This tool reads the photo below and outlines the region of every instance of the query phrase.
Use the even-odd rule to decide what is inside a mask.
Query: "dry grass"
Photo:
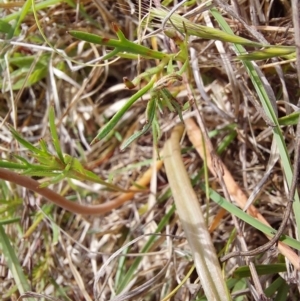
[[[147,188],[142,192],[131,194],[115,208],[100,216],[76,215],[48,203],[37,194],[8,182],[1,181],[0,219],[29,283],[32,292],[61,300],[96,300],[95,291],[101,296],[98,300],[108,300],[118,293],[123,281],[131,281],[121,293],[130,292],[126,300],[163,300],[182,281],[193,265],[192,256],[174,206],[164,167],[158,162],[156,172],[144,176],[156,156],[152,133],[148,132],[122,152],[120,143],[144,126],[147,97],[135,103],[108,138],[89,146],[97,132],[134,92],[124,87],[123,77],[133,79],[136,75],[157,64],[154,60],[130,60],[122,58],[108,65],[92,61],[106,53],[104,48],[75,40],[66,31],[83,30],[110,38],[116,38],[110,23],[117,23],[129,40],[139,40],[137,33],[141,19],[147,11],[148,0],[142,6],[142,14],[139,19],[138,4],[130,1],[83,0],[80,4],[70,1],[48,5],[44,1],[36,1],[36,9],[44,2],[46,7],[36,12],[42,31],[54,48],[64,50],[64,55],[55,52],[44,42],[32,13],[28,12],[21,22],[22,28],[8,41],[2,33],[1,69],[3,76],[0,98],[0,143],[2,159],[14,160],[13,153],[31,161],[27,151],[14,141],[5,123],[13,125],[27,140],[36,145],[43,137],[54,154],[48,124],[49,107],[53,102],[56,112],[56,121],[62,151],[79,159],[83,166],[125,190],[137,188],[138,179],[145,179],[140,185]],[[198,107],[184,113],[184,118],[201,116],[214,148],[242,191],[249,197],[267,172],[268,177],[255,196],[253,204],[273,228],[277,229],[281,222],[288,196],[280,159],[275,160],[271,169],[266,172],[271,154],[272,129],[249,99],[258,97],[241,63],[233,59],[232,47],[226,42],[218,46],[212,41],[198,39],[190,44],[195,50],[190,64],[197,62],[204,84],[200,92],[197,80],[192,82],[193,91],[188,93],[184,84],[173,89],[180,89],[177,99],[184,104],[193,92]],[[257,33],[270,44],[296,45],[290,3],[275,1],[271,7],[267,3],[245,1],[238,5],[240,17]],[[183,161],[193,183],[209,225],[214,224],[212,236],[217,252],[229,247],[228,241],[235,245],[232,217],[227,214],[218,220],[219,206],[212,202],[207,206],[205,193],[198,183],[204,182],[203,163],[192,143],[184,136],[182,142]],[[299,76],[295,63],[280,64],[275,60],[257,62],[276,97],[279,118],[293,113],[299,101]],[[276,253],[275,247],[273,252],[267,252],[253,259],[254,264],[264,264],[272,271],[258,279],[263,290],[270,287],[279,276],[269,265],[276,263],[286,263],[287,271],[279,275],[284,281],[279,291],[284,295],[275,300],[299,300],[299,263],[292,264]],[[70,180],[53,184],[48,187],[70,200],[84,204],[97,205],[125,197],[121,192],[113,192],[98,184]],[[235,281],[235,300],[256,300],[260,286],[249,277],[236,280],[233,276],[234,269],[246,263],[236,256],[223,265],[224,277],[230,283]],[[0,247],[0,300],[17,300],[19,294]],[[174,300],[206,300],[194,270],[171,299]],[[164,112],[159,121],[163,133],[156,148],[161,150],[173,127],[181,122],[176,113]],[[258,247],[269,241],[263,233],[246,224],[241,227],[249,250]],[[232,17],[229,11],[223,10],[224,16],[236,34],[254,41],[259,37],[250,32],[240,21]],[[34,80],[29,77],[44,57],[45,66],[40,68],[44,74],[37,82],[27,87],[6,88],[10,80],[13,87],[19,79]],[[1,17],[8,20],[24,6],[24,2],[10,1],[0,4]],[[8,69],[4,64],[16,56],[33,58],[24,74],[13,75],[20,65],[11,62]],[[295,124],[281,127],[292,158],[295,138]],[[143,41],[144,45],[154,49],[166,49],[165,35],[160,34]],[[285,234],[291,237],[297,237],[296,213],[292,213]],[[224,196],[218,177],[213,171],[209,176],[209,186]],[[209,20],[208,16],[199,14],[189,20],[205,25]],[[197,4],[179,8],[177,12],[183,15]],[[161,24],[159,20],[149,20],[149,29],[155,23],[157,28]],[[219,52],[223,48],[227,56],[222,62]],[[161,233],[151,241],[149,234],[156,232]],[[135,275],[131,278],[126,273],[131,267]],[[72,69],[65,56],[73,58]],[[249,13],[252,8],[257,12],[251,18]],[[121,250],[123,255],[115,254]]]

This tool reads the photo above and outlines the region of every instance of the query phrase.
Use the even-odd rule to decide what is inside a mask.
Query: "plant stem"
[[[106,213],[120,206],[127,201],[131,200],[136,192],[143,192],[143,190],[136,187],[143,187],[147,186],[151,178],[152,172],[152,167],[145,172],[141,178],[137,181],[135,186],[131,186],[129,192],[121,194],[120,196],[106,203],[92,206],[88,205],[83,205],[76,203],[70,201],[60,195],[52,190],[48,188],[41,188],[39,182],[26,176],[21,175],[15,172],[0,168],[0,179],[11,182],[26,188],[35,192],[46,198],[48,200],[62,208],[63,208],[75,214],[88,215],[101,215]],[[155,168],[158,170],[162,167],[162,161],[157,161]]]

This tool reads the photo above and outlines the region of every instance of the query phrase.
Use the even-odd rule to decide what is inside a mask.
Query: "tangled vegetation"
[[[299,170],[300,136],[299,107],[300,101],[300,52],[299,9],[297,1],[264,3],[248,1],[229,5],[219,1],[161,1],[41,0],[0,2],[1,72],[1,105],[0,212],[1,300],[123,300],[299,300],[299,261],[300,203],[297,187]]]

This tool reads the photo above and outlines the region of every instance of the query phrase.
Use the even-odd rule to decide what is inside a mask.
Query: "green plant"
[[[121,145],[123,150],[151,129],[155,147],[161,136],[159,124],[159,116],[164,109],[178,113],[179,117],[183,123],[183,111],[191,105],[187,101],[187,106],[177,102],[176,96],[178,92],[173,84],[183,83],[187,89],[193,90],[191,74],[189,48],[188,41],[190,36],[233,43],[236,50],[236,57],[233,61],[242,61],[252,81],[264,109],[267,121],[273,128],[274,140],[278,146],[288,181],[290,184],[292,176],[291,166],[286,145],[279,125],[296,124],[300,115],[296,112],[279,119],[272,105],[272,100],[261,79],[261,74],[256,70],[251,61],[273,57],[282,57],[286,59],[295,58],[295,47],[267,45],[239,37],[233,34],[224,20],[217,10],[212,9],[211,13],[220,24],[223,30],[218,30],[192,23],[187,19],[176,14],[169,15],[165,9],[154,9],[149,12],[151,17],[160,19],[166,26],[163,31],[164,35],[171,38],[177,47],[176,53],[166,53],[162,50],[156,51],[128,40],[117,25],[113,24],[113,30],[119,39],[111,39],[88,33],[68,29],[68,33],[73,37],[86,42],[113,48],[110,52],[102,58],[103,62],[118,57],[125,58],[131,61],[141,58],[152,62],[156,59],[156,66],[147,68],[133,79],[124,78],[125,85],[130,89],[136,89],[135,93],[119,111],[102,127],[96,137],[92,140],[92,144],[108,138],[110,133],[114,130],[125,114],[138,100],[147,94],[151,94],[146,109],[146,122],[142,129],[137,131]],[[14,128],[10,127],[13,138],[30,153],[28,159],[14,153],[10,159],[0,161],[0,178],[33,190],[60,206],[78,214],[101,214],[109,211],[111,207],[103,211],[97,211],[96,207],[81,205],[71,202],[46,187],[66,180],[70,187],[74,187],[72,179],[104,185],[108,190],[127,191],[106,181],[85,167],[79,159],[63,153],[59,142],[54,113],[52,105],[49,110],[49,120],[51,139],[55,153],[51,153],[47,144],[42,138],[37,146],[23,138]],[[18,90],[25,87],[30,87],[44,78],[47,72],[50,58],[48,54],[37,57],[16,53],[12,57],[8,57],[9,66],[13,68],[11,77],[13,84],[11,90]],[[213,201],[233,214],[269,236],[273,235],[274,230],[261,224],[256,220],[229,203],[206,185],[201,187]],[[117,295],[121,294],[133,279],[141,261],[141,257],[135,259],[126,273],[126,260],[122,256],[118,262],[118,272],[115,285]],[[30,7],[30,1],[27,1],[15,27],[8,23],[11,18],[5,18],[0,24],[0,31],[5,33],[10,38],[16,33],[21,21],[32,9],[39,27],[39,21],[36,14],[38,10],[53,4],[59,3],[59,1],[46,1]],[[284,287],[283,295],[287,295],[287,283],[278,277],[269,287],[266,293],[269,296]],[[158,234],[166,227],[174,213],[176,206],[172,206],[158,224],[154,231]],[[234,120],[230,132],[219,146],[220,150],[226,148],[236,136],[237,125]],[[145,254],[157,243],[156,236],[152,235],[141,249],[141,254]],[[246,287],[245,281],[230,278],[228,287],[233,290]],[[5,255],[7,259],[12,258],[14,263],[18,262],[15,255],[10,255],[8,239],[3,241],[2,249],[6,248]],[[280,239],[287,244],[299,250],[299,242],[283,235]],[[17,272],[14,277],[26,282],[25,277],[20,271],[20,267],[16,265],[9,267]],[[168,176],[171,182],[173,177],[180,176],[180,170],[176,168],[176,159],[173,163],[173,171]],[[241,45],[259,48],[265,48],[247,54],[245,49]],[[3,91],[8,91],[11,87],[4,82],[0,82]],[[40,274],[46,267],[47,259],[41,262]],[[20,293],[29,290],[28,286],[24,285],[19,287]],[[11,218],[0,223],[4,224],[14,223],[16,219]],[[266,274],[271,273],[274,266],[268,264]],[[299,200],[296,194],[295,210],[299,210]],[[165,200],[171,193],[170,189],[159,201]],[[42,177],[41,183],[28,177]],[[207,290],[198,298],[204,298],[208,296]],[[2,56],[2,64],[3,70],[7,67]],[[130,248],[125,247],[124,255],[130,252]],[[183,206],[189,206],[188,202],[181,201]],[[57,51],[49,41],[44,39],[52,48]],[[192,249],[192,255],[197,254],[198,250]],[[201,241],[195,241],[195,245],[201,246]],[[281,265],[275,273],[284,270]],[[74,6],[73,1],[66,1],[69,5]],[[5,233],[1,227],[1,235],[7,237]],[[247,270],[240,278],[248,276]],[[136,185],[141,192],[143,185]],[[88,17],[80,6],[80,12]],[[172,150],[169,156],[165,161],[172,158]],[[297,224],[299,230],[299,221],[297,216]],[[197,266],[199,274],[202,269]],[[156,154],[160,154],[157,146]],[[176,194],[173,186],[172,194]],[[3,185],[3,192],[7,189]],[[194,228],[187,228],[187,232]],[[187,4],[192,5],[194,0]],[[16,174],[16,170],[22,174]],[[119,201],[118,206],[123,203]],[[19,200],[15,201],[20,204]]]

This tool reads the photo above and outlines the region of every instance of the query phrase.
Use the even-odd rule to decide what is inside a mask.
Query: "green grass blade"
[[[17,222],[20,222],[21,220],[21,218],[20,217],[16,217],[14,218],[4,219],[0,220],[0,225],[5,226],[3,225],[13,224]]]
[[[49,6],[56,5],[61,3],[61,0],[47,0],[45,1],[41,1],[41,2],[36,4],[35,7],[36,11],[49,8]],[[22,10],[11,14],[4,17],[2,17],[2,21],[9,22],[13,20],[16,20],[22,14]],[[30,8],[28,12],[30,13],[32,12],[32,8]]]
[[[280,125],[297,125],[297,124],[299,120],[300,111],[296,111],[292,113],[283,117],[279,118],[279,120],[278,120]]]
[[[122,117],[127,111],[135,102],[152,88],[156,80],[156,76],[153,76],[149,83],[132,96],[128,101],[112,118],[100,131],[96,137],[95,137],[91,143],[92,144],[106,137],[106,136],[116,125]]]
[[[0,245],[7,264],[14,278],[14,280],[20,293],[21,294],[22,294],[31,290],[28,282],[22,270],[22,268],[20,264],[13,248],[10,243],[9,239],[6,234],[2,225],[0,223]],[[32,297],[27,300],[34,301]]]
[[[12,162],[1,160],[0,161],[0,167],[4,168],[15,169],[19,169],[21,170],[27,168],[27,166],[22,164]]]
[[[280,287],[278,290],[278,292],[274,300],[275,301],[284,301],[288,300],[289,293],[290,287],[285,281]]]
[[[295,50],[296,51],[295,47],[291,46],[284,46],[278,47],[280,46],[274,46],[274,47],[252,52],[248,54],[244,54],[238,55],[238,58],[242,60],[263,60],[275,57],[288,57],[289,59],[294,58],[295,58],[296,54]]]
[[[146,123],[142,129],[142,130],[135,133],[124,142],[121,147],[121,150],[123,150],[127,147],[134,141],[146,133],[150,128],[154,119],[154,117],[156,113],[156,98],[154,97],[152,97],[150,101],[149,101],[147,105],[146,112],[147,118]]]
[[[12,90],[18,90],[22,88],[23,87],[29,87],[43,79],[46,75],[48,70],[47,66],[43,65],[45,66],[35,66],[32,72],[30,68],[21,68],[11,72],[11,80],[13,81]],[[9,91],[9,87],[8,85],[4,86],[2,82],[0,82],[0,88],[4,88],[5,92]],[[31,72],[29,75],[27,73]]]
[[[2,20],[0,20],[0,32],[3,33],[7,34],[7,35],[13,30],[11,25],[7,22]],[[7,37],[8,39],[8,36]]]
[[[284,263],[278,263],[274,264],[260,265],[255,265],[255,269],[256,269],[258,275],[266,275],[278,273],[282,272],[286,272],[286,264]],[[234,271],[233,276],[234,278],[238,278],[251,277],[250,267],[248,266],[240,266]]]
[[[225,42],[236,43],[241,45],[259,47],[263,47],[264,45],[260,43],[256,42],[240,37],[236,35],[232,32],[231,33],[225,32],[221,30],[205,26],[194,23],[183,17],[175,13],[170,17],[172,22],[182,33],[186,32],[189,36],[191,35],[199,37],[204,39],[208,39],[219,40]],[[168,11],[160,8],[158,9],[152,9],[150,13],[157,18],[164,19],[168,15]],[[166,30],[165,34],[168,35],[168,33]]]
[[[31,7],[31,0],[27,0],[23,6],[20,12],[20,13],[16,19],[17,21],[14,27],[11,31],[9,35],[8,34],[8,39],[11,39],[14,35],[19,27],[24,18],[28,15],[29,10]]]
[[[40,149],[36,148],[34,145],[22,138],[20,134],[11,126],[9,124],[9,128],[12,135],[14,139],[18,141],[19,143],[30,151],[36,154],[40,155],[41,153]]]
[[[279,126],[277,115],[273,107],[266,91],[260,77],[253,66],[252,62],[248,61],[242,61],[249,75],[257,93],[264,109],[266,114],[269,118],[274,124],[273,132],[280,155],[281,159],[281,164],[283,167],[288,185],[290,187],[292,182],[293,174],[289,156],[283,135]],[[293,205],[293,209],[295,213],[295,216],[297,227],[297,231],[299,237],[300,234],[300,214],[296,214],[296,213],[300,212],[300,201],[298,192],[296,191],[295,197],[295,201]],[[232,34],[232,30],[220,14],[216,9],[211,9],[211,12],[216,19],[219,23],[223,30]],[[245,53],[245,49],[239,45],[234,45],[236,51],[238,55]]]
[[[271,297],[273,295],[282,287],[286,284],[286,282],[283,278],[279,276],[275,281],[273,281],[269,287],[264,290],[264,294],[265,293],[267,297]]]
[[[244,212],[240,209],[234,205],[230,203],[213,190],[209,188],[209,194],[210,198],[220,206],[232,214],[233,214],[248,224],[252,226],[258,230],[264,233],[268,236],[272,237],[276,231],[276,230],[272,228],[265,225],[251,216]],[[300,251],[300,242],[296,240],[285,235],[281,235],[280,241],[284,242],[287,245]],[[206,192],[206,187],[204,184],[200,184],[201,189]]]
[[[50,106],[49,115],[49,122],[51,135],[53,140],[53,144],[57,154],[61,162],[65,163],[64,157],[61,149],[59,140],[55,123],[55,116],[54,107],[52,106]]]

